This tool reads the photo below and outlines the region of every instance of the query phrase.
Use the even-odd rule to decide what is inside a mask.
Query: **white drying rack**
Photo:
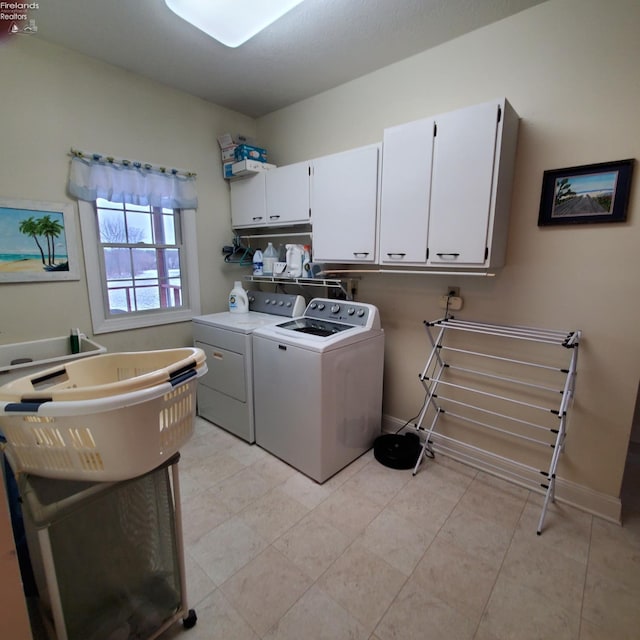
[[[446,318],[424,323],[432,348],[425,366],[419,377],[427,394],[416,424],[418,430],[426,431],[426,437],[414,469],[415,476],[424,457],[436,450],[522,485],[544,493],[544,500],[537,531],[541,533],[548,504],[555,499],[556,468],[564,446],[568,412],[574,393],[580,331],[560,331],[474,322]],[[547,467],[541,468],[471,443],[464,436],[468,427],[480,429],[498,439],[493,441],[513,452],[512,442],[519,441],[522,451],[533,449],[552,452]],[[528,357],[533,350],[536,362],[515,357],[518,351],[515,340],[537,345],[523,348]],[[450,427],[440,424],[443,416],[459,427],[448,434]],[[480,343],[480,350],[464,348],[472,339]],[[422,427],[425,419],[430,420],[430,426]],[[541,474],[545,482],[539,482]]]

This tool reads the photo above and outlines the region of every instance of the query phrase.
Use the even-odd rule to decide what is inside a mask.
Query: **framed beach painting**
[[[64,204],[0,198],[0,283],[64,281],[79,280],[79,272],[73,203]]]

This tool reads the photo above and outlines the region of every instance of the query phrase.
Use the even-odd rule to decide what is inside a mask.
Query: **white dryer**
[[[207,357],[208,373],[199,380],[197,392],[197,414],[250,443],[255,442],[253,388],[252,334],[257,328],[281,322],[285,319],[303,315],[305,305],[304,297],[297,295],[248,291],[249,313],[223,312],[194,317],[192,323],[195,346],[203,349]]]
[[[384,349],[384,333],[381,327],[378,309],[373,305],[339,300],[316,298],[309,303],[302,317],[256,329],[253,335],[254,392],[256,444],[260,446],[318,482],[322,483],[372,447],[381,429]]]

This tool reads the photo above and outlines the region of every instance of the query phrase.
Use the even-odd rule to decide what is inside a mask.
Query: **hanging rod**
[[[433,382],[433,389],[434,391],[439,384],[458,389],[474,393],[499,400],[513,403],[522,406],[542,411],[548,413],[555,413],[552,409],[539,405],[492,393],[474,388],[445,381],[441,379],[436,379],[428,377],[422,379],[423,385],[425,380]],[[435,393],[431,397],[439,397]]]
[[[294,232],[290,233],[284,232],[276,233],[262,234],[244,235],[236,234],[236,237],[243,239],[256,239],[272,237],[312,237],[312,232],[311,231],[307,232]]]
[[[127,167],[140,168],[148,170],[152,170],[173,175],[179,175],[185,177],[194,178],[198,175],[194,172],[176,168],[171,168],[161,165],[155,165],[150,163],[102,154],[96,153],[91,153],[79,150],[72,147],[69,152],[69,156],[87,160],[102,161],[110,164],[121,165]]]
[[[487,335],[524,340],[542,343],[553,344],[558,344],[568,347],[574,346],[579,343],[580,331],[556,331],[540,329],[540,330],[525,327],[485,324],[447,318],[426,324],[433,326],[438,325],[446,329],[452,329]]]
[[[442,353],[442,351],[449,351],[497,360],[516,364],[528,366],[564,373],[564,371],[562,367],[547,365],[510,358],[474,351],[451,347],[447,345],[439,345],[438,347]]]
[[[361,270],[351,269],[344,269],[340,270],[326,270],[321,274],[347,274],[351,273],[386,274],[419,275],[444,275],[451,276],[456,275],[490,277],[495,277],[495,273],[486,272],[456,271],[415,270],[389,269],[365,269]]]

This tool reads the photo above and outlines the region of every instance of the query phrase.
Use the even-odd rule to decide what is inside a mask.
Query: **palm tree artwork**
[[[20,222],[19,227],[19,231],[23,234],[32,237],[36,243],[36,244],[41,255],[43,265],[47,264],[46,263],[43,249],[38,239],[39,231],[39,227],[38,222],[32,217],[30,217]]]
[[[64,231],[64,227],[57,221],[52,219],[48,214],[37,219],[30,217],[20,222],[19,229],[20,232],[33,238],[37,246],[41,256],[43,267],[46,271],[69,271],[68,260],[59,264],[55,264],[55,240]],[[45,238],[47,249],[47,257],[39,240],[39,236]]]

